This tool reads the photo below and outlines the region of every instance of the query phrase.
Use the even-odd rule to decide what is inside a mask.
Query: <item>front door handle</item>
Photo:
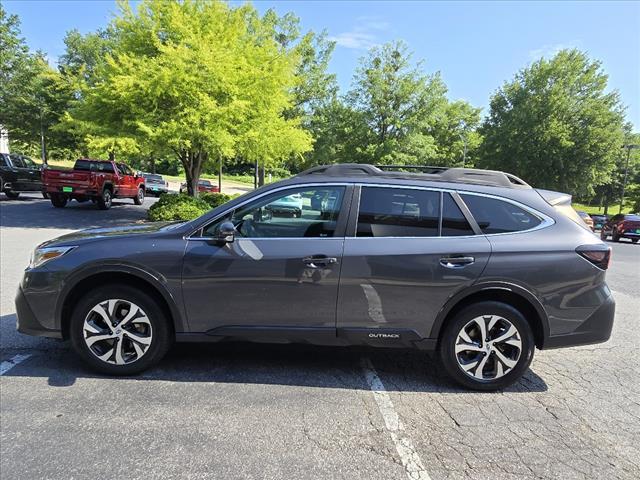
[[[454,269],[459,268],[464,268],[465,266],[473,264],[475,261],[475,257],[465,256],[451,256],[449,257],[442,257],[440,260],[440,264],[445,267]]]
[[[318,269],[325,268],[330,265],[338,263],[338,259],[334,257],[328,257],[324,255],[316,255],[312,256],[306,257],[302,259],[303,263],[308,267]]]

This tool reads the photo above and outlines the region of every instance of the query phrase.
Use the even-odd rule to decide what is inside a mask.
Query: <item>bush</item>
[[[150,221],[161,221],[190,220],[200,216],[214,208],[227,202],[236,196],[218,193],[202,193],[197,199],[184,194],[162,194],[158,202],[151,206],[147,212],[147,216]]]
[[[222,193],[200,193],[199,198],[206,202],[210,207],[212,209],[217,207],[225,203],[226,203],[239,195],[230,195]]]

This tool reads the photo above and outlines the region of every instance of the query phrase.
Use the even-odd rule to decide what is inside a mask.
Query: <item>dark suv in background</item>
[[[41,165],[36,164],[31,158],[23,155],[17,154],[0,153],[0,188],[8,198],[14,199],[18,198],[21,192],[42,192]]]
[[[624,238],[630,239],[633,243],[637,243],[640,238],[640,215],[628,214],[617,214],[608,220],[601,228],[601,239],[606,240],[610,235],[614,242],[618,242]]]
[[[38,246],[20,284],[16,301],[19,332],[70,339],[77,352],[94,369],[109,374],[134,374],[160,361],[174,340],[188,342],[238,340],[415,348],[437,351],[446,370],[456,381],[472,389],[493,390],[514,383],[528,368],[536,347],[542,349],[603,342],[611,335],[615,304],[605,280],[611,250],[590,231],[571,206],[570,195],[535,189],[508,173],[468,169],[425,168],[426,173],[387,171],[368,165],[333,165],[313,168],[294,177],[253,191],[189,222],[149,224],[88,230],[66,235]],[[300,216],[272,206],[286,203],[300,204]]]

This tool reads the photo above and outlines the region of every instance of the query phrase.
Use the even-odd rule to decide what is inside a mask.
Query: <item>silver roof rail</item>
[[[415,165],[388,165],[376,166],[368,164],[347,163],[343,164],[324,165],[313,167],[298,174],[297,176],[317,175],[330,176],[374,176],[390,178],[400,178],[418,180],[474,184],[478,185],[497,186],[509,188],[532,188],[526,182],[512,174],[498,171],[469,168],[454,168]],[[406,172],[389,169],[422,170],[419,172]]]

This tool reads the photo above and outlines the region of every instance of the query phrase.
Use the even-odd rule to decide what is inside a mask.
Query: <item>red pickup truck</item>
[[[49,197],[54,207],[63,208],[72,198],[81,203],[90,200],[98,204],[100,209],[110,209],[113,198],[132,198],[136,205],[141,205],[144,200],[145,191],[144,178],[131,170],[128,166],[117,162],[88,159],[78,159],[72,170],[67,169],[45,168],[42,173],[43,190]]]

